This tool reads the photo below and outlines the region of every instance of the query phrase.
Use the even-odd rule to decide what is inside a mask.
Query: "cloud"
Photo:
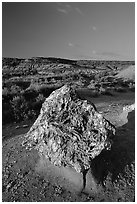
[[[65,7],[70,8],[72,7],[68,4],[66,4]]]
[[[68,11],[66,9],[58,8],[57,9],[58,11],[65,14],[68,14]]]
[[[96,54],[96,51],[94,50],[92,50],[92,54]]]
[[[81,8],[76,7],[75,9],[77,13],[80,13],[78,14],[83,15],[83,12],[79,9]]]
[[[96,29],[96,26],[92,26],[92,30],[96,31],[97,27]]]
[[[59,8],[58,6],[57,11],[62,12],[60,13],[68,14],[72,9],[71,5],[69,4],[61,3],[57,5],[59,5]]]
[[[68,46],[72,47],[76,46],[72,43],[70,42],[69,41]]]
[[[77,43],[73,43],[69,42],[68,45],[70,47],[75,47],[77,49],[81,49],[83,47],[81,45]]]
[[[80,8],[76,7],[72,7],[71,5],[67,3],[68,4],[63,3],[59,3],[57,9],[57,11],[62,12],[60,13],[68,14],[72,12],[75,12],[81,15],[83,15],[83,13]]]
[[[97,29],[97,27],[92,25],[89,26],[89,31],[95,32]]]
[[[63,4],[60,2],[54,2],[59,6],[61,6]]]

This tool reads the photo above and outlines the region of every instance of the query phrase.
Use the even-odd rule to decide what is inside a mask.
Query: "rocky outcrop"
[[[117,121],[118,119],[118,126],[117,124],[118,127],[122,126],[127,123],[128,123],[128,116],[130,112],[134,112],[135,110],[135,104],[130,104],[132,105],[127,105],[123,107],[123,110],[121,114],[119,115]]]
[[[94,105],[90,103],[86,100],[79,99],[76,93],[75,89],[68,85],[65,85],[59,89],[52,92],[50,96],[46,99],[42,106],[39,116],[25,137],[24,145],[31,148],[34,146],[38,151],[48,159],[55,165],[60,166],[68,166],[74,168],[78,172],[83,172],[83,170],[90,169],[91,161],[103,151],[101,150],[108,150],[111,148],[113,137],[115,134],[115,127],[100,114],[96,109]]]
[[[123,111],[130,112],[134,110],[135,108],[135,104],[131,104],[133,105],[128,105],[123,107]]]

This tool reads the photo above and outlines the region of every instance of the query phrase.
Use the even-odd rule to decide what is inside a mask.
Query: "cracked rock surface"
[[[103,150],[109,150],[111,147],[113,138],[115,134],[115,127],[98,112],[93,104],[79,98],[74,88],[69,85],[66,85],[53,92],[45,101],[42,106],[39,116],[29,131],[26,135],[23,144],[24,145],[29,148],[35,147],[39,152],[41,156],[41,154],[51,161],[51,163],[57,166],[69,166],[73,168],[78,172],[82,172],[85,170],[90,168],[91,160],[98,156]]]

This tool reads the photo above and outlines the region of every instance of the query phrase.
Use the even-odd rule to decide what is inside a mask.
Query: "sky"
[[[42,56],[45,57],[57,57],[71,59],[85,59],[108,60],[135,60],[135,2],[66,2],[62,3],[56,2],[42,2],[38,3],[34,2],[11,2],[2,3],[2,57],[14,57],[25,58]]]

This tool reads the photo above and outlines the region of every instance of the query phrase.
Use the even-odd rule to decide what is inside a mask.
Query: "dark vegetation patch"
[[[19,88],[21,87],[13,86],[12,87],[9,91],[8,87],[3,89],[2,101],[2,105],[3,109],[2,114],[2,118],[3,124],[8,123],[12,122],[10,121],[15,121],[17,122],[25,120],[37,118],[38,115],[43,102],[44,102],[45,98],[49,96],[49,95],[57,88],[53,86],[49,87],[41,86],[38,90],[33,87],[33,89],[28,89],[24,90]]]

